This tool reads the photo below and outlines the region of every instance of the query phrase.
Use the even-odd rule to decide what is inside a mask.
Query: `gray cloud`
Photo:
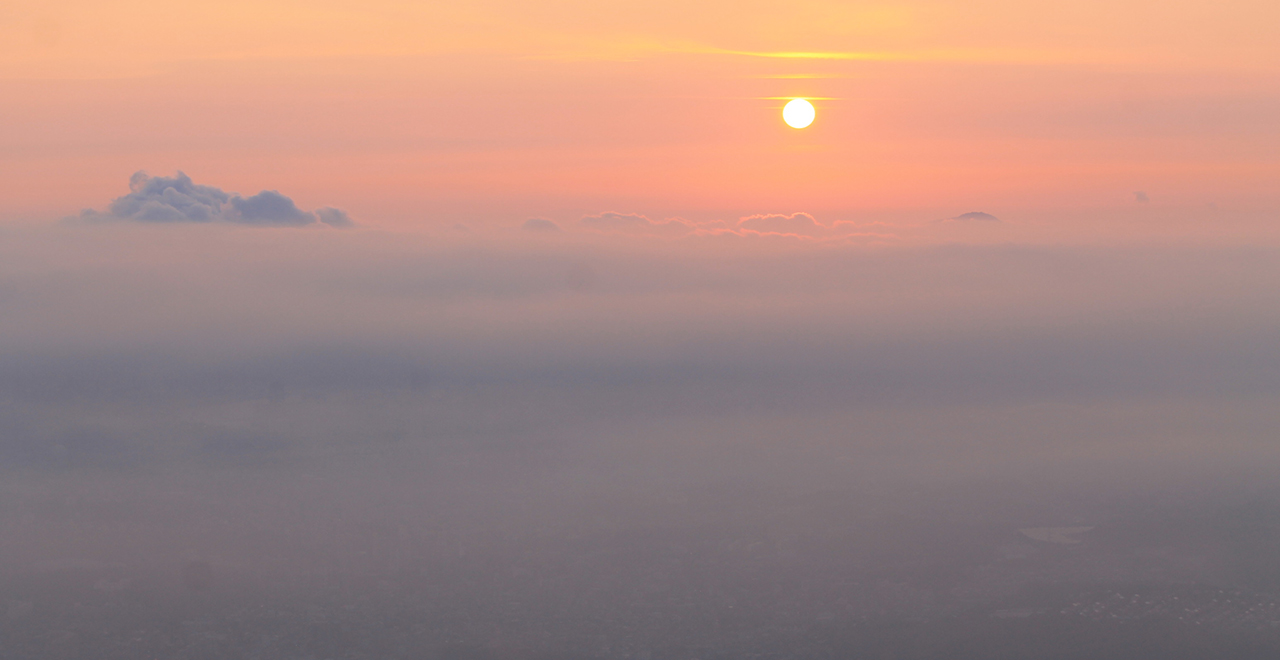
[[[315,213],[320,222],[335,227],[349,227],[354,225],[348,214],[343,210],[331,207],[323,207],[316,210]]]
[[[522,229],[526,231],[539,232],[556,232],[560,231],[560,227],[555,222],[541,218],[531,218],[522,223]]]
[[[108,208],[108,214],[115,217],[154,222],[173,222],[182,221],[205,222],[211,221],[221,214],[223,205],[232,197],[227,193],[215,187],[195,184],[188,176],[180,172],[174,177],[150,177],[140,170],[130,177],[130,193],[113,201]]]
[[[742,235],[797,239],[835,241],[845,240],[857,237],[872,237],[877,235],[867,232],[866,228],[847,221],[837,221],[831,224],[824,224],[808,213],[798,212],[790,214],[760,214],[740,218],[732,232]]]
[[[963,213],[945,220],[965,222],[971,221],[984,222],[1000,222],[1000,219],[993,215],[985,212],[977,211]]]
[[[232,197],[230,203],[238,221],[245,224],[294,226],[309,224],[316,221],[316,215],[299,210],[292,200],[276,191],[263,191],[249,198]]]
[[[1134,192],[1135,201],[1138,203],[1149,203],[1150,199],[1146,192],[1140,191]]]
[[[854,223],[840,221],[830,225],[823,224],[807,213],[799,212],[788,215],[780,214],[763,214],[744,217],[733,222],[717,221],[692,221],[679,218],[672,218],[662,221],[655,221],[642,214],[608,212],[581,218],[582,226],[601,233],[680,237],[695,236],[777,237],[795,239],[840,240],[863,235]]]
[[[586,216],[581,219],[582,224],[590,227],[613,228],[647,228],[655,224],[645,216],[637,214],[624,214],[613,212],[608,212],[597,215]]]
[[[626,214],[614,212],[607,212],[596,215],[584,216],[580,221],[583,226],[597,231],[622,233],[682,235],[690,233],[697,228],[694,224],[677,218],[664,221],[654,221],[643,215],[637,214]]]
[[[738,224],[739,228],[750,231],[768,234],[791,234],[803,236],[813,236],[827,232],[830,228],[819,223],[814,217],[807,213],[800,212],[789,215],[771,214],[749,216],[741,219]]]
[[[266,190],[249,197],[227,192],[213,186],[197,184],[182,171],[171,177],[152,177],[140,170],[130,177],[130,193],[111,201],[105,213],[86,209],[80,216],[86,219],[112,219],[154,223],[205,223],[220,222],[254,226],[303,226],[318,222],[335,227],[352,226],[349,216],[340,209],[325,207],[313,213],[299,209],[292,199],[274,190]]]

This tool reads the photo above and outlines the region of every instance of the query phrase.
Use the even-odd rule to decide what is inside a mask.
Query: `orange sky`
[[[978,209],[1021,221],[1096,213],[1163,213],[1193,222],[1223,214],[1262,225],[1280,208],[1280,46],[1274,36],[1280,4],[1258,0],[1219,3],[1120,0],[939,2],[540,2],[265,1],[204,3],[17,0],[0,8],[0,218],[47,219],[99,207],[126,191],[127,176],[139,169],[166,175],[181,169],[202,182],[245,193],[278,188],[303,206],[338,205],[365,222],[395,226],[518,222],[533,215],[561,219],[609,210],[710,220],[759,213],[810,212],[825,220],[920,222]],[[816,97],[818,120],[802,132],[783,126],[778,109],[791,96]]]

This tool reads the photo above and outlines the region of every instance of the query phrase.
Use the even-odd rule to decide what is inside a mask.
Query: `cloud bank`
[[[153,177],[141,170],[130,177],[130,193],[112,201],[105,212],[87,209],[81,213],[81,218],[97,220],[124,220],[148,223],[211,223],[215,222],[264,227],[296,227],[320,223],[334,227],[350,227],[353,223],[346,211],[331,207],[324,207],[313,212],[300,210],[292,199],[274,190],[265,190],[248,197],[224,191],[216,187],[194,183],[190,177],[180,171],[173,177]]]
[[[0,521],[17,531],[6,536],[0,577],[23,586],[6,567],[65,560],[128,564],[142,584],[170,584],[194,550],[217,564],[229,604],[237,583],[265,585],[262,593],[297,593],[279,587],[280,579],[314,580],[322,595],[305,602],[348,604],[348,583],[383,589],[381,576],[421,575],[448,608],[453,594],[477,594],[477,612],[542,612],[544,603],[580,602],[606,579],[628,595],[676,570],[744,566],[715,584],[737,585],[773,566],[808,585],[845,570],[830,599],[844,598],[847,584],[902,575],[900,558],[925,546],[999,562],[998,545],[1032,541],[1018,530],[1092,525],[1130,502],[1169,501],[1181,510],[1205,505],[1202,492],[1250,502],[1262,485],[1274,484],[1280,454],[1280,248],[1214,246],[1037,247],[1011,244],[886,247],[762,237],[677,249],[658,240],[488,240],[480,233],[210,231],[193,221],[161,232],[140,221],[10,229],[0,236]],[[807,216],[759,217],[720,231],[821,231]],[[810,547],[867,554],[844,567],[826,555],[795,556]],[[955,564],[948,553],[920,570],[925,585]],[[534,586],[477,592],[498,574]],[[738,601],[782,602],[770,582]],[[645,217],[600,220],[650,231]],[[694,601],[677,594],[672,621]],[[785,603],[817,598],[807,589]]]
[[[854,223],[842,221],[829,225],[820,222],[808,213],[800,212],[789,214],[760,214],[743,217],[731,222],[719,220],[701,222],[678,218],[655,221],[642,214],[607,212],[583,217],[580,222],[581,226],[596,233],[676,237],[704,236],[772,237],[808,240],[841,240],[878,236],[867,232]]]

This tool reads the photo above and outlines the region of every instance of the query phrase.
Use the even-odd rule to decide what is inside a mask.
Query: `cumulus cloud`
[[[182,171],[171,177],[153,177],[140,170],[130,177],[130,193],[112,201],[105,212],[85,210],[80,217],[91,219],[113,219],[155,223],[220,222],[256,226],[303,226],[318,222],[335,227],[345,227],[353,224],[347,213],[337,208],[325,207],[311,213],[298,208],[292,199],[274,190],[266,190],[248,197],[224,191],[217,187],[197,184]]]
[[[189,177],[180,171],[175,177],[150,177],[140,170],[130,177],[130,193],[115,200],[108,206],[108,214],[114,217],[156,222],[192,221],[206,222],[221,214],[223,205],[229,201],[231,195],[215,187],[195,184]]]
[[[546,232],[560,232],[560,227],[553,221],[541,218],[531,218],[523,222],[522,229],[526,231],[545,233]]]
[[[314,214],[300,211],[291,199],[273,190],[267,190],[247,198],[232,197],[230,201],[232,209],[240,221],[246,224],[281,225],[297,225],[308,224],[316,221]]]
[[[345,211],[332,207],[323,207],[316,210],[315,213],[320,222],[335,227],[352,227],[354,223]]]

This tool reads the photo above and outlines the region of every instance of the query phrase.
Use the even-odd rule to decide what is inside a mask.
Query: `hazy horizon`
[[[28,659],[527,660],[1273,658],[1280,649],[1280,304],[1280,95],[1275,3],[934,1],[701,3],[540,1],[163,3],[152,0],[17,0],[0,14],[0,658]],[[811,101],[817,118],[805,129],[783,123],[782,105],[795,97]]]

